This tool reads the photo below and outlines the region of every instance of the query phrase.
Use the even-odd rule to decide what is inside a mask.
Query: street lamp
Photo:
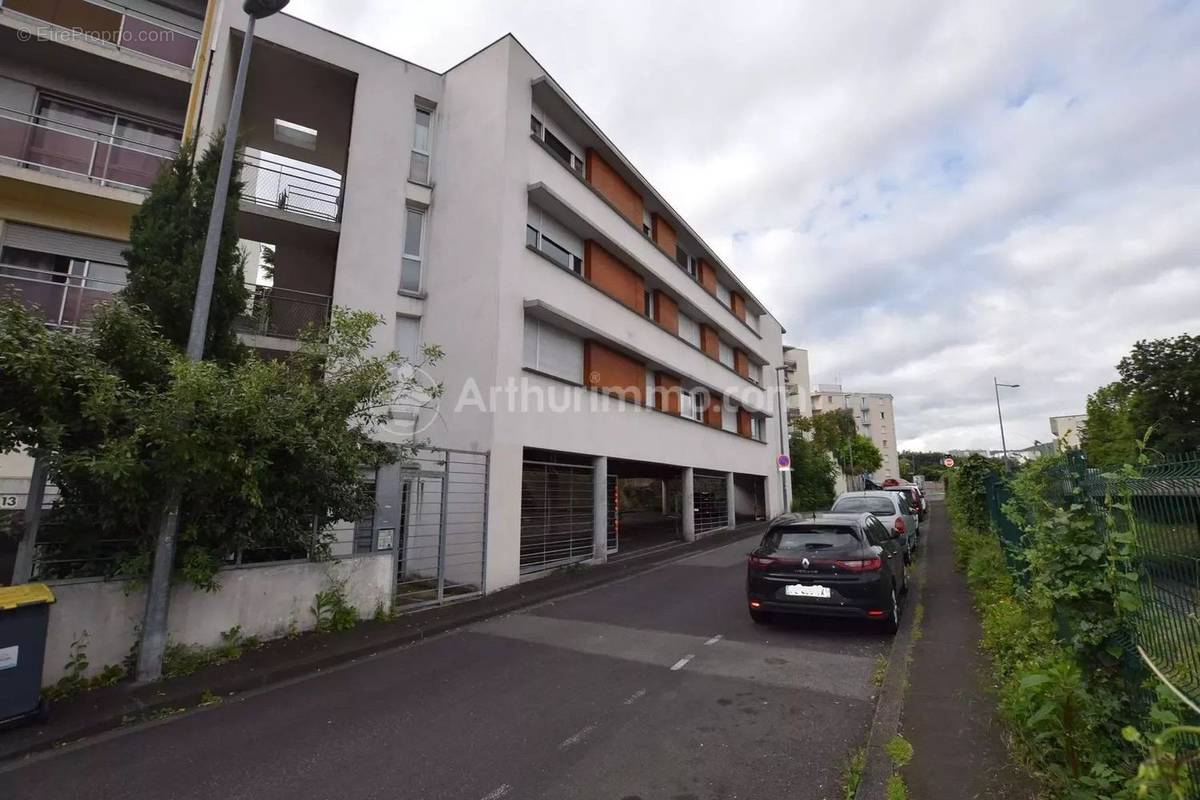
[[[778,392],[783,392],[783,400],[778,412],[781,454],[786,454],[790,457],[790,438],[785,438],[783,417],[787,414],[787,397],[785,389],[786,375],[789,367],[785,366],[774,367],[777,375]],[[787,483],[787,476],[784,470],[780,469],[781,493],[781,500],[784,506],[783,514],[791,510],[788,500]]]
[[[1008,463],[1007,449],[1006,445],[999,393],[998,389],[1002,387],[1015,389],[1020,388],[1020,384],[1000,384],[994,376],[994,386],[1002,445],[1003,456],[1006,467]]]
[[[229,114],[226,123],[222,153],[198,279],[186,353],[191,361],[202,361],[214,285],[216,265],[225,213],[248,68],[256,21],[281,11],[291,0],[244,0],[243,9],[248,16]],[[166,645],[170,580],[178,530],[181,490],[175,487],[168,501],[157,537],[154,559],[148,589],[142,639],[138,654],[137,679],[143,682],[157,680],[161,675],[163,657]]]

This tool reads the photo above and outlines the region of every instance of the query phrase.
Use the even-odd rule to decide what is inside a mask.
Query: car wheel
[[[763,625],[771,623],[771,616],[769,612],[764,611],[757,609],[750,609],[749,613],[752,620],[755,624]]]
[[[884,629],[887,634],[894,635],[899,630],[900,618],[900,606],[897,594],[894,586],[891,593],[891,610],[888,618],[884,624]]]
[[[909,588],[909,581],[906,566],[902,566],[902,576],[901,594],[907,595]]]

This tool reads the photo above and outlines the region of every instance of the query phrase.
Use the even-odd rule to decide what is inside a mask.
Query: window
[[[530,127],[532,135],[544,143],[549,151],[555,155],[567,166],[582,177],[584,173],[584,160],[574,152],[569,145],[556,135],[535,115],[531,115]]]
[[[525,321],[523,349],[523,362],[526,367],[575,383],[581,383],[583,378],[584,348],[582,339],[565,332],[534,318],[527,317]]]
[[[704,422],[704,412],[707,406],[703,392],[691,392],[692,418],[700,422]]]
[[[682,247],[677,246],[676,259],[678,265],[693,278],[697,278],[698,269],[697,260],[686,252]]]
[[[716,298],[727,308],[732,308],[732,300],[730,290],[721,283],[717,283],[716,290]]]
[[[394,350],[397,354],[411,362],[416,361],[420,353],[419,338],[419,318],[397,315],[394,343]]]
[[[760,365],[751,362],[748,366],[748,376],[750,380],[756,384],[761,384],[762,380],[761,378],[762,368]],[[789,394],[797,396],[799,395],[799,391],[798,387],[793,387],[789,390]]]
[[[751,417],[751,432],[752,438],[758,441],[765,441],[765,418],[756,416]]]
[[[680,395],[680,415],[687,418],[695,419],[695,402],[691,392],[682,392]]]
[[[400,289],[409,292],[420,292],[422,273],[422,250],[425,213],[419,209],[407,208],[406,213],[406,225],[405,229]]]
[[[727,404],[722,404],[721,415],[722,413],[722,429],[728,432],[738,433],[738,414],[736,409],[731,407]]]
[[[655,318],[655,313],[656,307],[654,294],[652,290],[644,290],[644,315],[648,318],[652,320]]]
[[[719,341],[718,348],[719,352],[719,356],[718,360],[724,365],[733,369],[735,362],[733,348],[723,341]]]
[[[526,226],[526,245],[542,253],[560,266],[579,275],[583,275],[583,259],[569,248],[581,249],[580,244],[574,235],[543,215],[538,208],[530,206],[529,213],[531,223]]]
[[[644,209],[643,210],[643,222],[642,226],[644,235],[648,237],[652,236],[652,219],[649,211]]]
[[[678,313],[678,336],[696,347],[700,347],[700,330],[698,324],[689,317],[682,313]]]
[[[655,396],[656,384],[654,371],[646,368],[645,375],[645,385],[644,404],[649,407],[656,407]]]
[[[432,124],[433,112],[429,109],[418,106],[415,113],[414,135],[410,165],[410,174],[409,179],[417,183],[428,185],[430,181],[430,166],[432,135]]]
[[[885,412],[881,410],[880,415],[881,420],[886,418]]]

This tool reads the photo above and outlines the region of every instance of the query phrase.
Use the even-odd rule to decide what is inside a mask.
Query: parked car
[[[902,493],[907,499],[911,507],[917,512],[918,522],[923,521],[927,518],[928,510],[927,505],[921,492],[915,485],[895,483],[896,484],[883,486],[885,491]]]
[[[897,631],[901,613],[900,596],[908,589],[903,545],[894,530],[889,530],[872,514],[825,514],[804,516],[785,514],[772,522],[757,548],[749,554],[747,568],[747,599],[751,618],[758,624],[770,623],[775,614],[813,615],[878,621],[889,634]]]
[[[877,517],[889,531],[894,530],[898,532],[907,558],[917,549],[919,542],[918,515],[912,511],[904,494],[885,490],[846,492],[838,496],[831,508],[831,513],[869,513]]]

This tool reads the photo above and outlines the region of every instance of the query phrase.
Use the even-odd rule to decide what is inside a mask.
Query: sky
[[[1001,390],[1009,448],[1050,440],[1048,416],[1083,412],[1088,393],[1116,378],[1115,365],[1137,340],[1200,332],[1200,3],[1188,2],[800,2],[460,0],[438,3],[399,0],[293,0],[288,12],[430,68],[443,71],[505,33],[513,33],[786,327],[785,343],[809,349],[813,383],[841,383],[847,390],[893,393],[898,437],[904,449],[1000,448],[992,378],[1021,387]]]

